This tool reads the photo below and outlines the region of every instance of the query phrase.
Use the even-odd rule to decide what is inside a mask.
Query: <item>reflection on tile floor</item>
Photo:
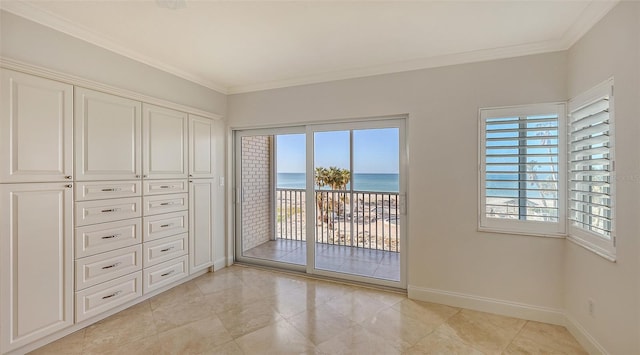
[[[340,354],[587,354],[564,327],[529,321],[442,305],[411,300],[402,294],[365,288],[242,266],[232,266],[213,273],[209,273],[183,284],[37,350],[32,354],[132,354]]]
[[[399,253],[361,248],[323,244],[316,244],[316,267],[320,269],[396,281],[400,281],[400,262]],[[262,244],[244,252],[243,256],[301,265],[306,265],[306,242],[280,239],[276,239]]]

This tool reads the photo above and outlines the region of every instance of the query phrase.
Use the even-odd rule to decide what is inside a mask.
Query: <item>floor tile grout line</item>
[[[523,330],[525,327],[530,321],[526,320],[525,321],[520,328],[509,342],[501,351],[501,354],[503,354],[520,334]]]

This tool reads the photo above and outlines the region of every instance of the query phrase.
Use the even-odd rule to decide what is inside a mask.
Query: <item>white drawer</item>
[[[141,198],[136,197],[132,198],[126,198],[106,200],[75,202],[75,214],[76,226],[82,226],[91,224],[109,222],[113,221],[133,218],[141,216]]]
[[[188,209],[188,193],[176,194],[165,195],[147,196],[143,197],[143,215],[146,216],[179,211],[186,210]]]
[[[75,317],[76,322],[82,321],[120,305],[128,302],[142,296],[142,272],[140,271],[134,273],[76,292],[75,297],[75,306],[76,310]]]
[[[141,243],[142,239],[142,222],[141,218],[135,218],[126,220],[79,227],[75,231],[75,258],[81,258]]]
[[[99,199],[118,198],[141,196],[141,181],[127,181],[107,182],[101,181],[103,182],[76,182],[75,187],[75,197],[76,201],[95,200]]]
[[[143,267],[146,268],[177,257],[188,254],[188,233],[178,235],[160,239],[150,242],[144,243],[143,248]]]
[[[145,196],[150,195],[166,194],[175,193],[188,193],[188,180],[145,180],[143,183],[143,192]]]
[[[173,282],[188,276],[188,257],[187,255],[165,262],[143,270],[143,292],[146,294],[152,291],[167,285]]]
[[[146,242],[174,235],[188,232],[188,211],[181,211],[183,212],[178,212],[146,217],[143,218],[143,241]]]
[[[142,269],[142,245],[133,246],[79,259],[75,261],[75,273],[76,291],[80,290]]]

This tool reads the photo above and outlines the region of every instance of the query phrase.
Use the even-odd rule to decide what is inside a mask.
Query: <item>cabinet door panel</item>
[[[187,134],[187,114],[172,110],[147,104],[143,106],[144,113],[143,132],[144,149],[144,176],[150,179],[160,179],[187,178],[187,161],[188,157]]]
[[[4,220],[0,227],[0,304],[2,316],[1,333],[2,339],[0,353],[6,352],[53,333],[73,324],[72,189],[60,183],[34,184],[10,184],[0,185],[0,214]]]
[[[136,101],[81,88],[76,88],[74,105],[76,120],[75,141],[76,147],[75,152],[76,180],[119,180],[140,178],[141,164],[141,103]]]
[[[212,247],[213,239],[213,201],[214,182],[211,178],[206,180],[193,180],[190,184],[189,203],[190,201],[189,224],[189,240],[190,262],[190,273],[205,269],[213,265],[213,251]]]
[[[71,180],[72,176],[72,143],[73,121],[72,107],[73,87],[70,85],[21,73],[2,69],[0,73],[0,182],[45,182]]]
[[[189,171],[190,177],[197,178],[213,178],[213,122],[209,119],[191,115],[189,117]]]

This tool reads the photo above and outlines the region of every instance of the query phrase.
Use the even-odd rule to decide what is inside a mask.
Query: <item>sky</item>
[[[399,130],[395,128],[381,129],[354,130],[354,173],[398,173],[399,167]],[[331,131],[329,132],[316,132],[314,138],[315,142],[315,166],[349,168],[349,131]],[[304,134],[277,135],[277,161],[278,173],[305,173],[306,146]]]

